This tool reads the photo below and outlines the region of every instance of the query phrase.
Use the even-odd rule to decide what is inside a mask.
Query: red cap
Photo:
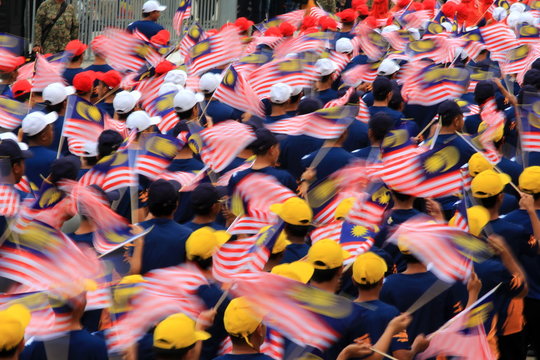
[[[424,5],[423,7],[422,3],[417,2],[413,2],[410,7],[411,8],[415,11],[419,11],[424,9]]]
[[[405,8],[406,7],[408,6],[411,1],[409,0],[398,0],[396,4],[396,8],[401,9]]]
[[[425,10],[435,10],[436,0],[424,0],[423,2],[423,6]]]
[[[155,71],[156,74],[161,75],[166,73],[177,68],[178,67],[169,61],[165,60],[161,62],[156,66]]]
[[[441,10],[444,15],[448,18],[452,19],[454,18],[457,11],[457,7],[456,3],[452,2],[446,2],[446,3],[442,5]]]
[[[301,25],[301,29],[304,30],[312,27],[316,27],[318,24],[318,18],[311,16],[307,15],[309,16],[305,16]]]
[[[335,14],[341,19],[342,22],[349,23],[354,22],[358,16],[358,15],[354,10],[349,8]]]
[[[292,36],[296,30],[296,27],[290,23],[286,21],[284,22],[282,22],[279,26],[280,32],[281,32],[283,36]]]
[[[351,6],[354,10],[358,10],[357,8],[363,5],[367,5],[367,0],[353,0]]]
[[[96,75],[97,79],[103,82],[107,87],[111,88],[115,88],[119,86],[122,80],[122,76],[119,72],[114,70],[110,70],[110,71],[103,73],[97,73]]]
[[[25,58],[21,56],[17,57],[6,56],[9,58],[7,59],[2,59],[2,62],[0,62],[0,72],[9,73],[13,72],[14,71],[19,67],[25,63]]]
[[[308,28],[302,31],[302,34],[308,34],[320,32],[321,31],[317,28],[319,27],[311,27],[309,28]]]
[[[87,45],[78,40],[72,40],[66,45],[65,50],[70,52],[75,56],[79,56],[84,53],[84,52],[87,48]]]
[[[28,94],[31,92],[32,85],[31,84],[28,80],[24,79],[23,80],[19,80],[14,83],[13,84],[11,89],[14,97],[15,99],[23,95]]]
[[[91,91],[92,91],[94,82],[96,79],[96,73],[92,71],[85,71],[75,75],[73,79],[73,85],[76,90],[83,93],[87,93]]]
[[[167,46],[170,40],[170,34],[168,30],[162,29],[164,30],[161,30],[155,35],[151,37],[150,41],[153,43],[164,46]]]
[[[367,5],[365,4],[361,5],[360,4],[357,8],[356,6],[356,10],[359,15],[360,16],[364,17],[369,15],[369,9]]]
[[[373,16],[369,16],[363,20],[362,24],[366,25],[367,26],[372,29],[377,28],[377,21],[375,17]]]
[[[254,22],[244,17],[239,17],[234,23],[234,24],[241,32],[245,32],[249,30],[254,24]]]
[[[331,30],[337,30],[338,26],[338,22],[332,18],[328,16],[323,17],[319,18],[319,26],[321,27],[322,31]]]
[[[266,30],[264,34],[266,36],[272,36],[281,37],[283,36],[281,32],[279,27],[275,26],[276,27],[271,27]]]

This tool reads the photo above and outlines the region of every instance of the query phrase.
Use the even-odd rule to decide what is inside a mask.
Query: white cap
[[[522,24],[534,25],[535,23],[535,17],[528,11],[521,13],[520,21],[518,21]]]
[[[158,92],[158,95],[161,95],[172,92],[178,93],[177,92],[184,89],[183,86],[174,84],[175,83],[163,83]]]
[[[175,110],[182,112],[188,111],[194,107],[198,103],[204,100],[204,96],[199,93],[195,93],[188,89],[181,90],[175,95],[173,103],[174,103]]]
[[[388,25],[381,29],[381,34],[389,33],[390,32],[397,31],[401,28],[399,26],[395,25]]]
[[[173,83],[178,85],[185,86],[185,85],[187,78],[187,73],[183,70],[177,69],[169,71],[166,75],[165,74],[164,83]]]
[[[299,86],[294,86],[296,87],[292,87],[291,96],[295,96],[299,94],[300,94],[301,91],[303,91],[303,88]]]
[[[509,9],[510,11],[511,12],[515,12],[522,13],[526,11],[526,6],[525,4],[518,2],[516,2],[512,4]]]
[[[318,73],[322,76],[330,75],[331,74],[335,71],[336,71],[336,66],[332,60],[325,58],[321,59],[319,59],[315,64],[316,69]]]
[[[113,100],[113,105],[115,112],[120,114],[124,114],[128,113],[134,109],[142,94],[138,91],[133,91],[129,92],[127,91],[123,91],[117,94]]]
[[[353,50],[353,45],[350,39],[344,37],[337,40],[336,45],[336,51],[342,53],[351,53]]]
[[[51,112],[47,114],[37,111],[28,114],[23,120],[21,125],[23,132],[30,136],[33,136],[39,133],[48,125],[54,123],[57,119],[59,115],[55,112]]]
[[[131,130],[136,128],[140,132],[144,131],[151,126],[157,124],[161,121],[161,117],[158,116],[154,117],[150,117],[146,112],[141,110],[142,111],[136,111],[130,114],[127,118],[126,123],[126,127]]]
[[[204,93],[211,93],[215,91],[219,85],[221,83],[222,79],[221,75],[216,73],[204,73],[206,74],[202,75],[199,81],[199,89]]]
[[[167,6],[162,5],[157,1],[153,0],[149,0],[151,1],[148,1],[143,4],[142,11],[145,13],[149,13],[155,11],[161,11],[159,12],[166,10]]]
[[[507,18],[507,23],[509,26],[514,28],[515,27],[520,23],[521,17],[521,12],[513,11],[515,12],[510,12],[510,13]]]
[[[392,59],[384,59],[380,64],[376,74],[381,75],[388,76],[393,74],[397,72],[400,68],[400,66]]]
[[[84,153],[85,154],[81,154],[81,156],[86,157],[97,157],[98,153],[98,144],[97,142],[87,141],[82,146]]]
[[[20,142],[15,134],[11,132],[7,132],[3,133],[0,133],[0,140],[12,140],[18,144],[19,148],[23,151],[25,151],[29,149],[28,145],[26,143]]]
[[[505,8],[501,7],[495,7],[497,8],[493,9],[492,15],[493,19],[499,22],[502,21],[508,16],[507,11]]]
[[[409,28],[408,30],[411,35],[412,36],[414,40],[419,40],[421,37],[418,29],[414,28]]]
[[[58,82],[47,85],[44,89],[42,93],[42,97],[44,101],[48,101],[52,105],[56,105],[66,100],[67,96],[71,95],[75,93],[75,89],[71,86],[65,86],[61,83]]]
[[[443,22],[442,21],[441,25],[447,32],[451,32],[453,28],[453,25],[449,22],[445,22],[447,21]]]
[[[292,94],[292,90],[294,90],[289,85],[282,83],[273,84],[270,90],[270,99],[272,103],[278,104],[282,104],[289,100]]]

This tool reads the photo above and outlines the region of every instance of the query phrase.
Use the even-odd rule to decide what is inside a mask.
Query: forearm
[[[523,297],[527,294],[528,290],[528,286],[527,286],[525,273],[521,266],[515,258],[511,251],[507,250],[500,255],[501,260],[503,264],[512,275],[513,275],[514,279],[520,283],[523,283],[523,289],[517,297]]]
[[[540,220],[535,210],[532,211],[528,211],[528,214],[530,218],[535,239],[540,239]],[[540,246],[537,245],[537,251],[540,255]]]

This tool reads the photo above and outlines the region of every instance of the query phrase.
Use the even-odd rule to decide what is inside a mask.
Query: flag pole
[[[213,307],[212,309],[215,310],[217,310],[227,298],[229,293],[229,290],[225,290],[227,291],[224,291],[220,298],[219,298],[217,302]]]
[[[451,284],[445,282],[437,278],[437,281],[425,292],[404,312],[411,314],[413,313],[425,305],[451,286]]]
[[[398,360],[398,359],[388,354],[377,349],[373,347],[370,347],[369,349],[376,353],[385,357],[392,360]]]
[[[154,228],[154,224],[152,226],[140,233],[135,235],[132,237],[121,243],[110,250],[98,256],[98,259],[110,254],[111,253],[138,239],[144,236],[150,232]]]

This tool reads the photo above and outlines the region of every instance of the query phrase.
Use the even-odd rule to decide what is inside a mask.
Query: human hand
[[[388,325],[389,328],[391,328],[393,333],[396,334],[400,332],[405,330],[412,320],[412,318],[410,314],[406,313],[402,313],[402,314],[392,319]]]
[[[204,330],[211,326],[213,323],[218,310],[215,309],[210,309],[200,313],[197,319],[196,324],[196,329],[199,330]]]

